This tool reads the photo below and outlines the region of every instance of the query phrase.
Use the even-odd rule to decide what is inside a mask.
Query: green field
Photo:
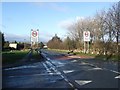
[[[2,52],[2,61],[3,65],[6,64],[16,63],[17,62],[25,57],[29,51],[29,50],[25,51],[15,51],[9,52],[11,51]]]

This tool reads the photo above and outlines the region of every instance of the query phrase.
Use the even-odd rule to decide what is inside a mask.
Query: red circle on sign
[[[85,31],[85,36],[88,37],[88,33],[86,32]]]
[[[33,37],[36,37],[37,36],[37,32],[35,31],[33,31],[32,34]]]

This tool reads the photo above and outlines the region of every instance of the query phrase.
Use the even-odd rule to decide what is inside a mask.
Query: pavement
[[[93,90],[93,89],[97,89],[99,88],[103,89],[115,90],[119,90],[119,85],[120,75],[118,62],[113,62],[100,60],[96,60],[92,58],[83,58],[79,56],[70,55],[58,53],[51,51],[42,49],[41,51],[44,58],[45,59],[40,61],[42,62],[35,62],[23,65],[13,67],[5,68],[2,69],[3,74],[3,83],[2,85],[3,89],[6,88],[24,88],[28,89],[32,88],[37,89],[43,88],[42,89],[46,88],[59,89],[57,88],[66,89],[74,89],[74,90],[90,88]]]

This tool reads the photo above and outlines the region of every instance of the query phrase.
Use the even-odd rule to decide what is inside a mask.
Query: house
[[[16,49],[18,48],[18,44],[16,43],[11,43],[10,42],[9,47]]]

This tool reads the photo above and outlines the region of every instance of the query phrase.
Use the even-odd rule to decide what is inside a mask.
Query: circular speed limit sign
[[[37,35],[37,31],[33,31],[32,34],[33,37],[36,37]]]

